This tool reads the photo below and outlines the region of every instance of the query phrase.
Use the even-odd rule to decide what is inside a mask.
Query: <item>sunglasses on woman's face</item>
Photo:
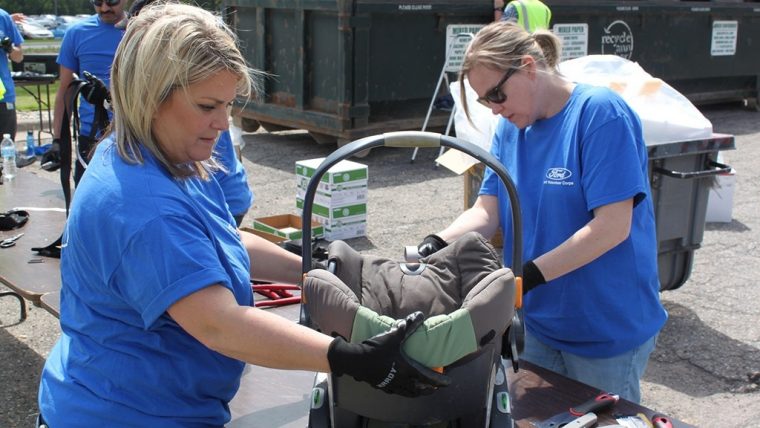
[[[476,100],[485,106],[490,108],[490,104],[501,104],[507,101],[507,95],[503,92],[501,88],[507,81],[520,67],[518,66],[509,67],[510,68],[492,89],[491,89],[483,96]]]
[[[111,7],[114,6],[118,5],[122,0],[90,0],[90,2],[93,6],[97,7],[101,7],[104,3]]]

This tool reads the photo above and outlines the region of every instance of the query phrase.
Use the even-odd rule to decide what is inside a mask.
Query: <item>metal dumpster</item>
[[[243,119],[244,130],[251,131],[259,123],[268,130],[291,128],[308,130],[318,142],[347,142],[361,137],[394,130],[421,129],[445,57],[447,28],[451,24],[485,23],[492,18],[492,7],[486,1],[442,0],[391,2],[384,0],[313,0],[308,2],[292,0],[224,0],[225,15],[240,39],[244,54],[251,65],[270,74],[265,80],[265,98],[236,105],[233,114]],[[444,127],[449,113],[440,111],[431,118],[430,127]]]
[[[760,57],[757,44],[760,40],[760,3],[733,1],[624,1],[544,0],[552,9],[552,29],[563,41],[563,60],[591,54],[614,54],[637,62],[650,73],[666,81],[695,104],[745,100],[756,108],[760,87]]]

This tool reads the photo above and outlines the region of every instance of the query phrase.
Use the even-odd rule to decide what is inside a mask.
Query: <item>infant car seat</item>
[[[499,370],[502,384],[504,378],[500,355],[502,338],[514,314],[515,278],[510,270],[502,267],[497,253],[487,240],[478,233],[470,232],[440,251],[412,264],[375,256],[361,255],[342,241],[333,242],[328,248],[328,270],[314,269],[306,274],[303,284],[303,300],[308,305],[313,326],[326,334],[339,335],[352,342],[360,342],[389,329],[396,320],[416,311],[426,314],[426,321],[405,343],[404,349],[408,356],[429,367],[441,367],[452,380],[451,386],[437,390],[433,395],[413,399],[385,393],[346,376],[333,378],[329,395],[341,422],[332,426],[363,426],[361,420],[368,419],[392,423],[428,425],[457,420],[460,426],[484,426],[493,400],[494,381]]]
[[[479,147],[455,138],[428,132],[402,131],[367,137],[343,146],[328,156],[316,169],[307,187],[303,205],[302,219],[310,219],[318,183],[330,167],[356,153],[378,147],[450,147],[470,155],[483,162],[497,174],[508,191],[512,218],[512,270],[503,268],[496,252],[486,239],[474,232],[464,235],[444,249],[414,263],[399,262],[380,257],[360,254],[339,240],[329,245],[327,269],[312,269],[310,221],[303,221],[302,246],[303,287],[300,323],[333,335],[337,334],[352,342],[361,341],[389,329],[395,320],[419,310],[426,315],[426,321],[405,341],[404,350],[408,356],[429,367],[441,367],[452,383],[429,395],[413,398],[385,393],[348,376],[317,375],[310,402],[309,427],[438,427],[455,428],[474,427],[511,428],[513,424],[505,369],[501,354],[511,359],[516,370],[523,334],[521,319],[522,244],[520,208],[515,187],[505,168],[491,155]]]

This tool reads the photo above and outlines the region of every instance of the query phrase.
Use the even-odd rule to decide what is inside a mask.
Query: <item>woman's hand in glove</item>
[[[432,234],[425,237],[422,242],[418,246],[418,252],[421,257],[426,257],[446,247],[448,243],[437,235],[436,234]]]
[[[58,138],[54,138],[52,143],[51,148],[42,155],[40,160],[41,168],[47,171],[52,172],[58,170],[60,167],[61,157],[60,150],[60,141]]]
[[[334,339],[330,345],[327,356],[332,373],[338,376],[345,374],[352,376],[356,380],[365,382],[388,393],[412,397],[431,394],[439,387],[447,386],[451,381],[448,377],[422,365],[407,357],[402,348],[405,341],[424,321],[422,312],[416,312],[399,321],[388,331],[375,336],[359,344],[348,343],[341,336]]]

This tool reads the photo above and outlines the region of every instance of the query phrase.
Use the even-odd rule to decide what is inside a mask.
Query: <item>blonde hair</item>
[[[548,30],[540,30],[530,33],[514,22],[500,21],[489,24],[478,32],[466,51],[459,77],[461,93],[461,101],[468,119],[469,113],[466,99],[465,82],[467,75],[473,68],[480,66],[499,71],[505,72],[510,68],[519,67],[521,58],[526,55],[530,55],[542,71],[556,74],[561,52],[561,43],[558,37]]]
[[[221,71],[228,71],[239,77],[237,84],[237,96],[246,98],[259,92],[254,77],[257,73],[249,68],[237,46],[237,40],[234,34],[217,16],[198,7],[175,3],[156,2],[144,8],[139,15],[131,18],[124,36],[117,49],[111,72],[111,88],[113,115],[111,127],[120,156],[127,162],[139,164],[143,162],[139,147],[144,146],[174,177],[182,178],[197,176],[207,180],[209,171],[219,166],[214,159],[182,165],[173,164],[167,158],[163,149],[152,133],[153,117],[161,105],[176,90],[186,91],[190,85],[207,79]]]

